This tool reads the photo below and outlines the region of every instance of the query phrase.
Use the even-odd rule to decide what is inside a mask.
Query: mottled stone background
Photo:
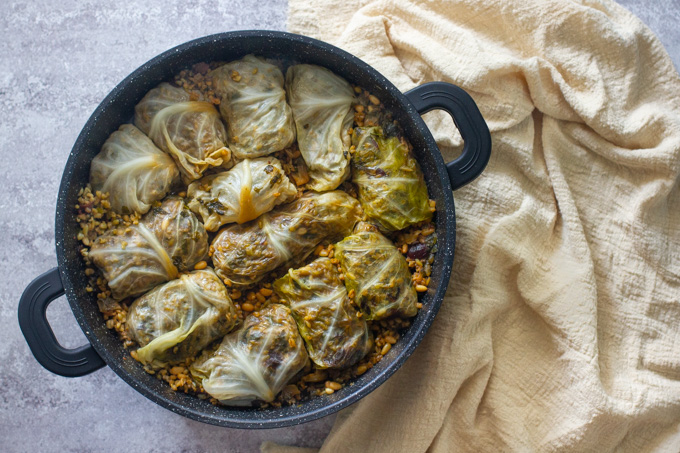
[[[260,431],[233,430],[206,425],[178,416],[148,401],[106,368],[82,378],[70,379],[54,376],[40,367],[29,352],[17,325],[16,307],[22,291],[33,278],[56,265],[53,228],[57,189],[69,151],[84,123],[101,100],[123,78],[148,59],[173,46],[207,34],[238,29],[286,29],[286,0],[247,1],[163,0],[117,2],[64,0],[58,1],[9,2],[1,0],[0,11],[0,244],[0,451],[83,452],[89,451],[192,452],[207,451],[254,452],[262,440],[318,447],[332,425],[333,417],[291,428]],[[620,0],[656,32],[679,68],[680,64],[680,1]],[[63,297],[51,305],[47,315],[61,343],[69,348],[86,342]]]

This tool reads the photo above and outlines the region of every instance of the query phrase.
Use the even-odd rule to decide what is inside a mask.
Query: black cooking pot
[[[82,376],[107,365],[124,380],[149,399],[177,413],[202,422],[237,428],[272,428],[301,423],[328,415],[355,402],[375,389],[398,369],[421,341],[439,309],[448,284],[454,255],[455,233],[455,215],[452,191],[474,180],[482,171],[489,160],[491,145],[489,130],[476,105],[468,94],[454,85],[439,82],[427,83],[404,94],[373,68],[350,54],[324,42],[288,33],[264,31],[245,31],[212,35],[183,44],[152,59],[121,82],[101,103],[85,125],[72,150],[61,181],[56,212],[56,247],[58,266],[35,279],[25,290],[19,303],[19,324],[30,348],[40,365],[57,374],[70,377]],[[438,249],[433,266],[430,287],[422,300],[423,306],[410,327],[383,360],[349,385],[333,394],[311,399],[294,406],[262,409],[218,407],[205,400],[174,391],[165,383],[146,373],[123,347],[116,334],[107,328],[98,309],[94,294],[86,292],[85,266],[78,251],[77,235],[79,228],[74,211],[79,189],[88,184],[90,163],[110,134],[132,117],[135,106],[149,90],[192,64],[205,61],[231,61],[252,53],[268,57],[286,58],[297,62],[321,65],[376,95],[400,123],[423,170],[430,196],[437,205],[436,226]],[[63,293],[67,296],[71,309],[90,343],[77,349],[66,349],[59,345],[46,319],[46,307]],[[443,109],[451,115],[464,140],[464,148],[460,157],[445,165],[437,145],[420,115],[434,109]]]

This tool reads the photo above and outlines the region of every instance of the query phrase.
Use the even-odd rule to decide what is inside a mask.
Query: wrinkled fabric
[[[658,38],[632,14],[611,1],[505,0],[430,1],[290,0],[289,30],[334,43],[374,66],[403,91],[436,79],[454,83],[471,93],[492,131],[493,155],[482,177],[454,193],[458,226],[454,267],[449,289],[436,321],[415,353],[391,379],[358,403],[341,412],[320,452],[455,452],[510,451],[680,452],[680,198],[677,186],[680,164],[680,79]],[[446,114],[425,115],[448,162],[462,146]],[[265,444],[263,452],[304,452]]]

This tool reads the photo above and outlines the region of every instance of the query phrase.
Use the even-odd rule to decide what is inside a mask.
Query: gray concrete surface
[[[285,30],[286,0],[233,0],[226,2],[199,0],[163,0],[116,2],[67,0],[59,2],[43,0],[31,2],[0,2],[0,10],[0,232],[0,440],[0,452],[38,451],[81,452],[95,451],[184,452],[215,451],[254,452],[263,439],[306,446],[319,446],[330,428],[333,417],[292,428],[261,431],[232,430],[205,425],[174,414],[146,400],[107,368],[75,380],[57,377],[42,369],[30,354],[17,325],[16,306],[23,289],[34,277],[56,265],[53,227],[57,188],[70,148],[90,114],[111,88],[140,64],[168,48],[194,38],[221,31],[255,28]],[[679,68],[680,64],[680,1],[621,0],[623,4],[644,20],[659,36]],[[47,315],[61,343],[67,347],[78,346],[85,341],[63,297],[51,306]]]

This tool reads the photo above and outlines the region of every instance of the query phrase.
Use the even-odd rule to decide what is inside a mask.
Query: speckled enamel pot
[[[454,257],[455,233],[455,212],[452,191],[473,180],[481,173],[489,159],[491,143],[488,129],[474,102],[464,91],[454,85],[438,82],[423,85],[403,94],[382,75],[361,60],[329,44],[294,34],[265,31],[243,31],[208,36],[176,47],[150,60],[115,87],[90,117],[74,145],[64,171],[57,202],[55,235],[58,267],[36,278],[26,289],[19,303],[20,327],[36,359],[47,369],[57,374],[72,377],[84,375],[107,365],[131,386],[157,404],[191,419],[222,426],[241,428],[272,428],[302,423],[331,414],[361,399],[388,379],[410,356],[425,335],[440,307],[448,284]],[[93,295],[85,290],[84,264],[78,252],[77,232],[79,228],[73,210],[80,188],[88,183],[90,163],[110,134],[132,117],[134,107],[147,91],[192,64],[204,61],[228,61],[240,58],[250,53],[324,66],[348,80],[367,89],[381,100],[401,124],[424,172],[430,196],[437,202],[436,228],[438,236],[438,247],[429,289],[422,300],[423,306],[412,325],[382,361],[349,385],[331,395],[311,399],[295,406],[263,409],[217,407],[207,401],[171,390],[169,386],[143,371],[142,367],[130,357],[115,334],[106,327]],[[65,349],[58,344],[44,314],[49,303],[64,293],[78,322],[90,343],[77,349]],[[462,156],[446,165],[432,136],[420,115],[434,109],[442,109],[450,113],[465,142]]]

